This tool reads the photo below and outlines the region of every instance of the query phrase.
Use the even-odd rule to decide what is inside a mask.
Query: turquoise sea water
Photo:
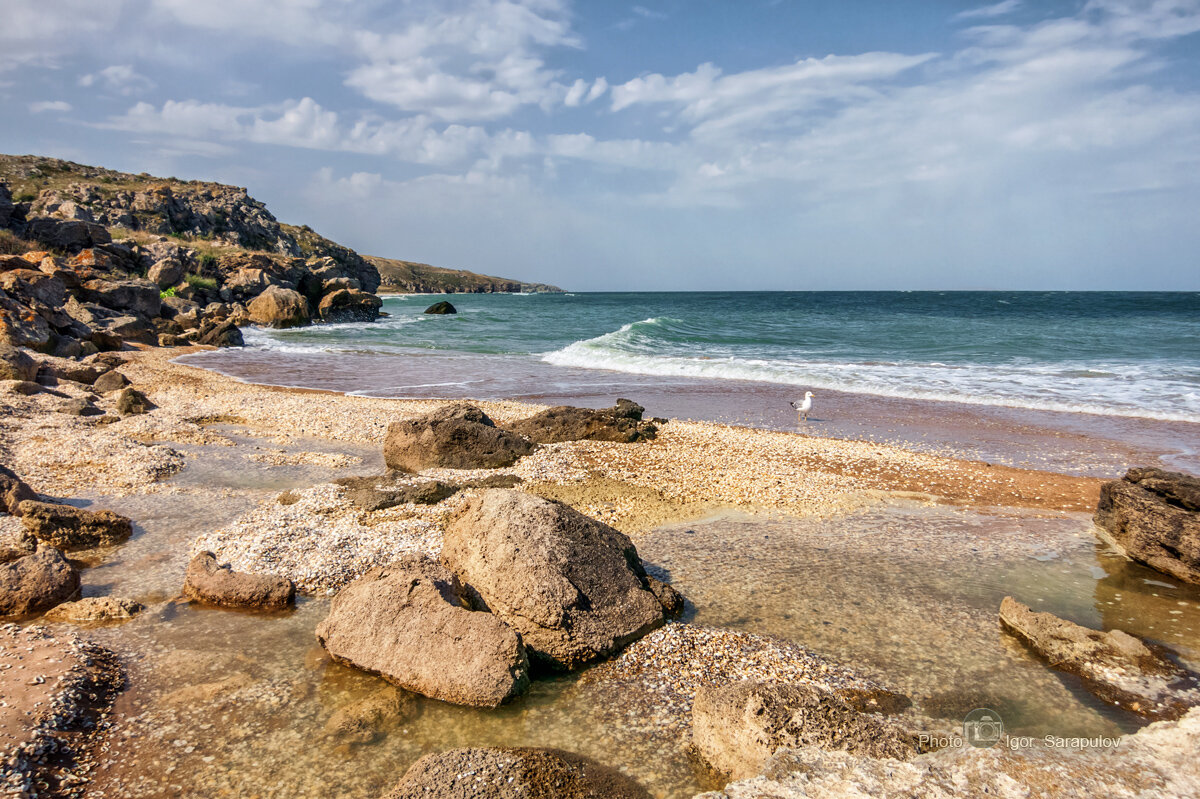
[[[602,383],[616,374],[721,385],[721,381],[744,381],[818,391],[825,389],[878,396],[1200,423],[1200,293],[984,292],[773,292],[769,293],[589,293],[558,295],[455,295],[448,298],[460,309],[456,316],[428,316],[420,312],[440,296],[391,296],[383,304],[390,317],[375,323],[320,326],[290,331],[249,330],[246,352],[215,354],[200,362],[238,375],[251,362],[276,375],[266,380],[388,396],[462,395],[484,398],[570,392],[589,382]]]

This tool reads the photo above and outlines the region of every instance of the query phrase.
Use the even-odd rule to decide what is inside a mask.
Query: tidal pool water
[[[380,471],[377,452],[337,448],[359,460],[350,467],[275,466],[249,459],[247,448],[181,446],[190,464],[158,494],[94,500],[136,519],[135,538],[111,552],[96,553],[84,575],[84,595],[115,595],[143,601],[149,609],[125,625],[95,628],[86,634],[122,653],[131,677],[91,791],[98,796],[379,797],[423,754],[467,745],[550,746],[580,752],[635,776],[658,797],[674,799],[716,786],[685,752],[686,738],[646,735],[640,718],[655,709],[615,706],[609,693],[574,676],[538,681],[527,695],[496,711],[471,710],[417,697],[412,715],[391,725],[374,745],[352,746],[326,737],[325,724],[335,712],[380,690],[382,680],[330,662],[316,645],[313,630],[327,612],[328,599],[302,599],[294,611],[268,616],[193,607],[177,601],[191,541],[284,489],[345,475]],[[1193,667],[1200,666],[1200,590],[1129,563],[1097,546],[1086,515],[981,510],[895,501],[829,520],[732,516],[662,528],[635,540],[643,559],[689,598],[688,621],[792,639],[913,697],[916,711],[952,726],[978,705],[998,710],[1010,730],[1023,734],[1097,735],[1135,730],[1138,720],[1105,707],[1073,682],[1047,669],[998,628],[997,609],[1005,594],[1089,626],[1118,627],[1168,645]],[[268,450],[334,451],[329,442],[301,442],[286,446],[245,439]]]

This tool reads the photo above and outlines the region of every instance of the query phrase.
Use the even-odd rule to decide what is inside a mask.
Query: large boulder
[[[378,317],[382,302],[376,295],[353,289],[339,289],[321,298],[318,307],[318,314],[323,321],[330,322],[374,321]]]
[[[244,346],[244,338],[235,321],[227,319],[223,321],[207,321],[201,325],[197,339],[197,343],[204,345],[220,347],[239,347]]]
[[[77,598],[80,590],[79,574],[60,552],[52,547],[40,546],[35,553],[0,565],[0,618],[27,616],[47,610],[63,602]]]
[[[600,410],[569,406],[557,406],[512,424],[507,428],[537,443],[553,443],[578,440],[610,441],[628,443],[652,439],[657,435],[657,426],[641,419],[645,408],[627,399],[619,399],[614,407]]]
[[[409,472],[417,472],[430,468],[486,469],[510,466],[518,459],[533,452],[535,445],[515,433],[497,428],[492,420],[481,410],[465,403],[451,403],[417,419],[395,422],[389,425],[384,446],[384,457],[388,468]]]
[[[0,343],[0,380],[35,381],[38,371],[38,365],[26,352],[21,349],[8,344]]]
[[[187,568],[183,590],[185,596],[194,601],[220,607],[265,610],[282,610],[294,602],[295,588],[291,580],[282,577],[234,572],[228,565],[219,565],[213,553],[205,551],[194,556]]]
[[[5,344],[15,347],[25,347],[39,351],[50,351],[53,347],[55,337],[49,322],[40,314],[34,310],[10,297],[0,289],[0,346]]]
[[[920,752],[916,736],[876,714],[863,713],[833,692],[813,684],[766,683],[744,681],[720,686],[705,685],[697,692],[692,709],[692,742],[699,754],[717,771],[734,779],[742,779],[758,773],[769,758],[778,750],[812,746],[881,758],[908,759]]]
[[[430,558],[408,556],[387,567],[375,568],[342,589],[333,600],[328,617],[316,628],[317,639],[335,660],[379,675],[402,688],[451,703],[481,707],[496,707],[523,692],[529,685],[528,658],[518,635],[495,615],[467,609],[460,585],[451,573]]]
[[[490,489],[477,494],[448,526],[443,542],[442,561],[467,587],[476,606],[490,610],[519,633],[532,658],[555,670],[569,670],[612,654],[665,622],[665,610],[652,590],[634,545],[626,535],[561,503],[511,489]]]
[[[157,285],[160,289],[165,290],[177,285],[183,280],[185,273],[185,268],[178,258],[168,257],[154,263],[147,271],[147,279]]]
[[[250,320],[256,324],[277,328],[287,328],[306,325],[310,320],[310,311],[307,300],[297,291],[277,286],[271,286],[251,301],[247,307]]]
[[[1141,640],[1120,630],[1102,632],[1081,626],[1047,613],[1036,612],[1011,597],[1006,597],[1000,606],[1000,624],[1056,669],[1079,676],[1085,686],[1104,700],[1150,719],[1177,719],[1191,708],[1200,705],[1200,675],[1186,671],[1175,663],[1162,648],[1147,644]]]
[[[128,539],[132,533],[132,524],[128,518],[109,510],[91,511],[67,505],[28,500],[20,502],[19,509],[25,528],[40,540],[64,550],[86,549],[120,543]]]
[[[434,315],[450,315],[457,314],[457,310],[453,304],[448,301],[440,301],[426,308],[423,313]]]
[[[5,512],[14,516],[21,516],[20,506],[22,502],[32,500],[37,501],[38,495],[13,472],[4,466],[0,464],[0,512]]]
[[[616,770],[576,754],[551,749],[487,747],[457,749],[425,756],[412,765],[385,799],[520,799],[649,799],[650,794],[635,781]]]
[[[159,287],[150,281],[134,278],[127,279],[96,279],[85,282],[79,290],[82,299],[118,311],[127,311],[145,317],[155,317],[161,313],[161,300]]]
[[[66,288],[62,280],[31,267],[27,269],[16,269],[0,273],[0,288],[19,301],[28,304],[35,301],[56,309],[65,302]]]
[[[84,249],[110,243],[112,238],[104,226],[90,222],[78,220],[61,220],[48,217],[37,217],[29,220],[25,230],[25,237],[38,242],[51,249],[73,252],[77,252]]]
[[[1123,479],[1106,483],[1102,487],[1094,520],[1102,536],[1133,560],[1184,581],[1200,584],[1200,478],[1153,468],[1135,468],[1129,470]]]

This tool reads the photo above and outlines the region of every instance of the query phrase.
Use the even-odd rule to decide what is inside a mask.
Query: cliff
[[[384,258],[375,256],[366,256],[366,260],[376,267],[381,277],[380,292],[420,293],[562,293],[563,289],[551,285],[525,282],[441,267],[416,262]]]

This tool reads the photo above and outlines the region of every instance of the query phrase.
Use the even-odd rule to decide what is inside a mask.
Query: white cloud
[[[113,27],[121,11],[121,2],[97,2],[93,0],[39,0],[39,2],[4,2],[2,11],[3,22],[0,26],[0,72],[26,64],[47,67],[58,66],[64,58],[74,54],[79,41],[85,41]]]
[[[95,87],[126,96],[146,92],[156,87],[154,81],[139,73],[130,65],[112,65],[94,73],[86,74],[80,77],[78,84],[86,88]]]
[[[993,4],[963,11],[959,13],[954,17],[957,19],[992,18],[1010,14],[1018,8],[1022,6],[1022,0],[1003,0]]]
[[[38,101],[29,104],[29,109],[31,113],[55,112],[60,113],[70,112],[73,107],[68,103],[64,101]]]

